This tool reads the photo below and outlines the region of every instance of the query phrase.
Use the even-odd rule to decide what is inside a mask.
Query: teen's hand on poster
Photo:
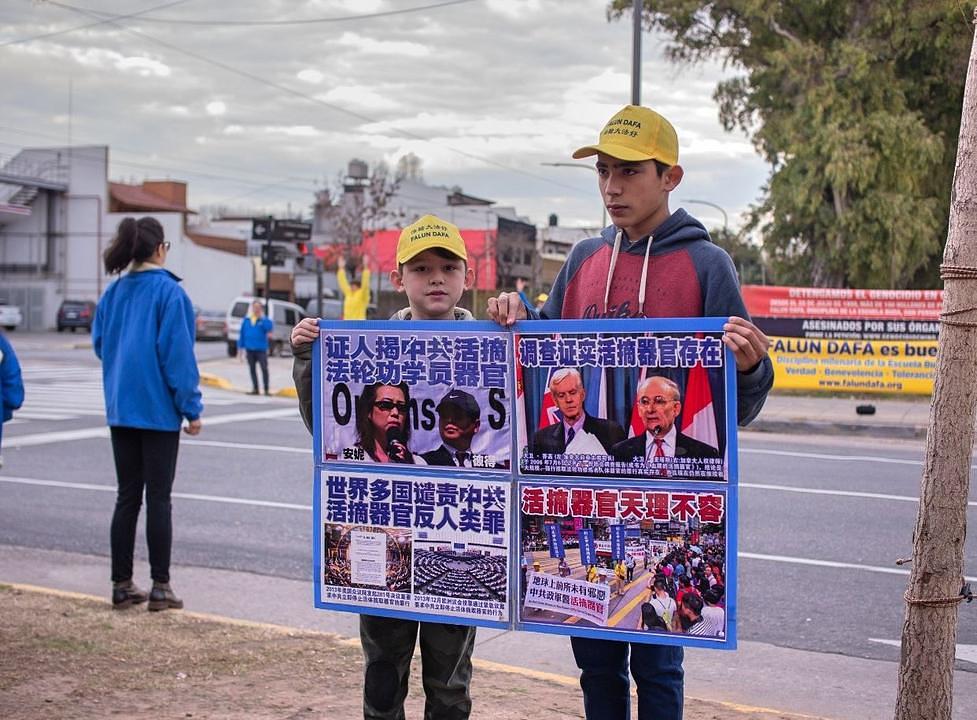
[[[290,337],[291,343],[296,346],[311,343],[318,339],[319,333],[318,322],[317,318],[306,317],[293,327]]]
[[[723,327],[724,331],[723,343],[733,351],[738,371],[745,372],[752,369],[767,356],[769,340],[765,334],[749,320],[732,315]]]
[[[487,309],[489,318],[506,328],[518,321],[528,319],[528,314],[518,292],[503,292],[496,298],[489,298]]]

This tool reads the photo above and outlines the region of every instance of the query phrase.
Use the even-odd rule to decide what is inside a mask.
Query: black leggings
[[[144,488],[147,508],[146,535],[152,581],[168,583],[172,538],[171,507],[171,492],[175,474],[179,441],[179,431],[159,431],[126,427],[110,427],[118,485],[117,499],[111,525],[112,582],[121,582],[132,578],[134,548],[137,524]]]

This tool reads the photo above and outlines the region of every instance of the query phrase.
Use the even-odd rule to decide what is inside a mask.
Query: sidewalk
[[[925,396],[862,398],[839,396],[811,396],[771,393],[760,415],[748,428],[746,432],[788,433],[809,435],[818,434],[867,436],[897,439],[924,439],[929,416],[930,398]],[[202,383],[222,388],[246,392],[252,387],[247,362],[241,357],[202,361],[200,365]],[[269,361],[270,387],[274,395],[296,397],[291,376],[292,358],[271,357]],[[855,408],[869,404],[876,409],[873,415],[859,415]]]

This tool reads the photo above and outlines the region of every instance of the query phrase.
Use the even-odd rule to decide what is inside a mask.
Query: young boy
[[[365,658],[364,715],[365,720],[401,720],[404,716],[403,704],[407,695],[410,665],[419,628],[423,679],[426,697],[424,717],[433,720],[466,720],[471,712],[470,684],[472,668],[471,659],[475,636],[475,627],[381,617],[360,614],[360,635]],[[457,227],[428,214],[403,230],[397,246],[397,267],[389,276],[394,287],[407,295],[408,306],[391,317],[400,320],[474,320],[472,313],[456,306],[464,291],[474,285],[474,270],[468,267],[465,244]],[[310,432],[312,427],[312,343],[318,339],[318,320],[306,317],[292,330],[293,376],[300,403],[301,414]]]
[[[595,155],[599,189],[613,223],[598,236],[578,243],[571,252],[540,312],[528,309],[515,293],[503,293],[487,302],[489,317],[507,327],[522,319],[726,316],[723,341],[732,351],[737,365],[738,421],[743,426],[757,416],[773,382],[773,367],[767,354],[768,338],[748,320],[734,267],[727,253],[712,243],[704,227],[683,210],[669,211],[669,195],[683,179],[683,169],[678,163],[678,137],[668,120],[648,108],[628,105],[612,117],[603,128],[597,144],[580,148],[572,156],[577,159]],[[629,718],[629,643],[574,637],[570,639],[581,676],[586,717],[590,720]],[[634,643],[630,648],[630,668],[637,685],[640,719],[681,720],[683,704],[683,650],[679,647]]]

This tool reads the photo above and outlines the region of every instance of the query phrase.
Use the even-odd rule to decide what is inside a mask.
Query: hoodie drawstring
[[[622,239],[623,231],[618,229],[616,233],[605,286],[604,305],[604,316],[607,317],[609,295],[611,283],[619,254]],[[649,235],[645,252],[639,289],[638,306],[637,310],[640,314],[643,309],[646,295],[647,281],[649,266],[650,249],[653,241],[653,236]]]

